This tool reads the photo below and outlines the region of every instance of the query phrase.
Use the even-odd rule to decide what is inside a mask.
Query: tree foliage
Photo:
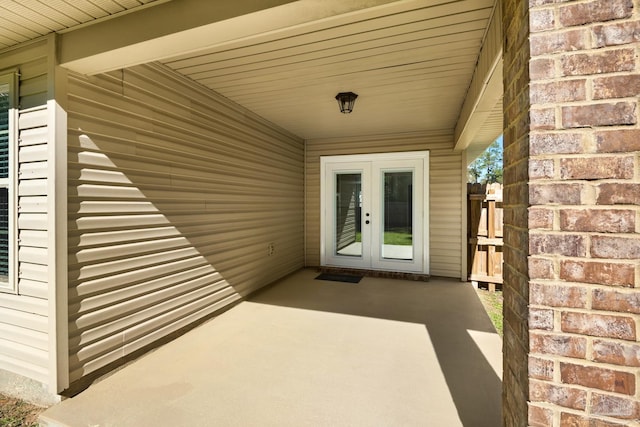
[[[503,183],[503,155],[502,136],[493,142],[483,153],[483,154],[471,163],[468,167],[468,182],[473,183]]]

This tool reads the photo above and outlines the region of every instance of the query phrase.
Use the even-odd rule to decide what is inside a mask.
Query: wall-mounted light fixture
[[[356,98],[359,96],[352,92],[342,92],[337,94],[335,98],[338,102],[341,112],[346,114],[352,112]]]

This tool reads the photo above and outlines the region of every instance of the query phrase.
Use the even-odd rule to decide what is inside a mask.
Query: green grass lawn
[[[403,232],[388,231],[384,233],[384,244],[409,246],[412,245],[412,235],[408,233]]]
[[[0,394],[0,427],[37,427],[38,423],[37,419],[40,412],[44,411],[44,408],[33,405],[15,398],[13,398]]]
[[[488,315],[496,330],[500,336],[503,336],[503,300],[502,291],[491,292],[484,289],[477,289],[477,292]]]
[[[384,244],[409,246],[412,245],[412,235],[408,233],[404,232],[388,231],[384,233]],[[356,242],[361,242],[361,232],[356,232]]]

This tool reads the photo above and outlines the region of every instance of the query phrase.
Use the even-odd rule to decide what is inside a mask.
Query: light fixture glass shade
[[[356,98],[359,96],[352,92],[342,92],[337,94],[335,98],[338,102],[341,112],[346,114],[352,112]]]

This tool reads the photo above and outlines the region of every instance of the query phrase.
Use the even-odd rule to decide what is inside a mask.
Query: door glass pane
[[[413,207],[412,203],[413,195],[413,171],[402,171],[400,172],[383,172],[384,193],[383,198],[383,235],[381,253],[384,259],[413,260],[413,241],[412,237],[413,219]]]
[[[361,201],[362,178],[360,173],[338,173],[336,176],[336,190],[335,194],[336,200],[335,204],[336,208],[335,217],[336,221],[335,246],[337,255],[362,257],[361,224]]]

